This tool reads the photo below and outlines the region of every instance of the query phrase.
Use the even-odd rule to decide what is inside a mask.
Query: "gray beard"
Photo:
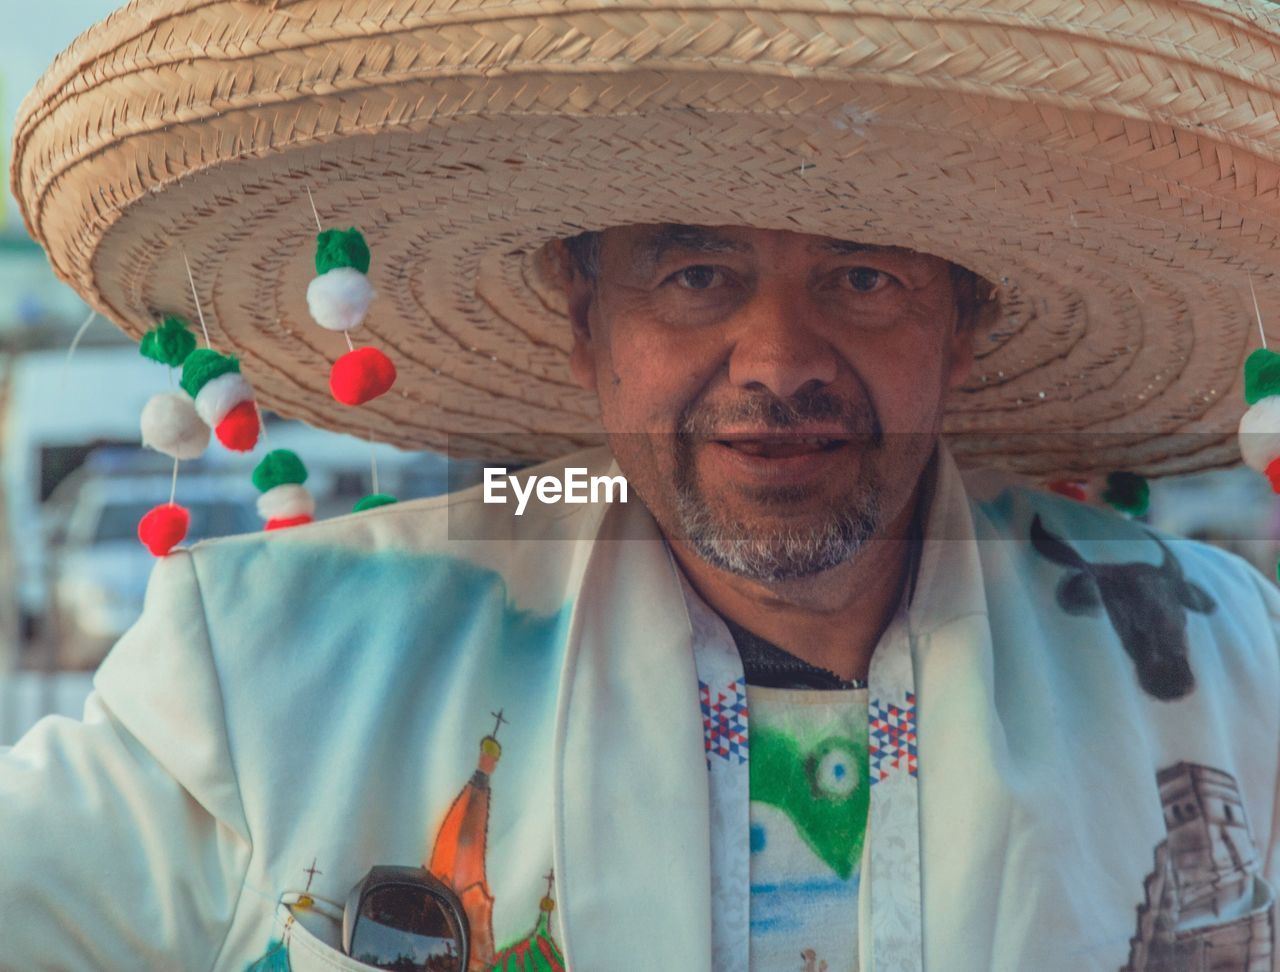
[[[832,511],[822,522],[812,527],[765,531],[746,523],[719,517],[705,499],[691,470],[687,467],[677,473],[676,494],[676,514],[682,534],[702,559],[717,568],[755,581],[772,582],[799,579],[827,571],[856,557],[882,526],[881,489],[876,481],[859,483],[859,495],[851,498],[844,508]]]
[[[698,481],[693,452],[695,442],[736,421],[780,431],[801,427],[808,420],[836,421],[850,432],[870,434],[869,453],[883,446],[883,429],[868,397],[852,402],[838,398],[823,389],[784,399],[757,395],[729,407],[698,407],[682,415],[676,440],[675,489],[677,526],[696,552],[712,566],[755,581],[776,582],[809,577],[827,571],[857,556],[869,540],[878,534],[883,522],[882,481],[866,456],[853,491],[840,508],[829,510],[820,523],[810,527],[792,527],[769,531],[749,521],[737,521],[723,516],[711,507]],[[758,501],[784,508],[805,499],[804,488],[767,487],[755,490]]]

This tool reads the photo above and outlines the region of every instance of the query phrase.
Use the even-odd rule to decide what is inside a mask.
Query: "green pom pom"
[[[1146,513],[1149,507],[1149,486],[1145,478],[1138,474],[1120,471],[1108,474],[1106,487],[1103,493],[1103,499],[1113,507],[1122,512],[1135,516],[1140,516]]]
[[[306,481],[308,473],[302,461],[293,451],[286,449],[277,449],[268,453],[258,464],[252,474],[253,485],[263,494],[274,487],[286,484],[302,484]]]
[[[198,349],[189,354],[184,363],[180,385],[192,398],[196,397],[202,387],[210,381],[225,374],[240,372],[239,361],[234,356],[226,356],[210,349]]]
[[[393,504],[397,502],[396,498],[388,494],[380,493],[373,493],[362,498],[353,506],[353,512],[360,512],[382,506]]]
[[[322,231],[317,238],[317,249],[315,262],[317,274],[323,274],[338,267],[352,267],[367,275],[370,264],[370,251],[361,233],[355,227],[345,230],[330,229]]]
[[[142,339],[139,350],[144,357],[172,367],[180,367],[196,347],[196,338],[189,332],[187,323],[179,317],[170,315],[165,317],[160,325],[145,334]]]
[[[1280,354],[1260,347],[1247,358],[1244,368],[1245,394],[1246,402],[1251,406],[1264,397],[1280,394]]]

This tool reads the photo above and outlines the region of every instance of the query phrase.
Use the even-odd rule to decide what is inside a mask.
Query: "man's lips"
[[[814,452],[828,452],[844,446],[850,440],[845,438],[810,437],[810,435],[794,435],[794,437],[779,437],[732,439],[713,439],[720,446],[725,446],[736,452],[740,452],[760,458],[790,458],[794,456],[804,456]]]
[[[855,436],[844,429],[806,428],[783,431],[775,430],[737,430],[716,433],[707,437],[712,442],[732,449],[739,453],[756,457],[781,459],[803,455],[833,451],[862,436]]]

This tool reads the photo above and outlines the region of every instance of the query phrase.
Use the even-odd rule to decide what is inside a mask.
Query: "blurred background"
[[[139,446],[139,413],[151,394],[169,388],[164,367],[139,357],[136,347],[104,320],[92,321],[73,355],[67,355],[89,309],[51,274],[42,251],[27,238],[6,180],[0,215],[0,746],[10,744],[45,713],[79,716],[94,670],[110,646],[138,615],[153,559],[137,540],[137,522],[147,510],[168,500],[172,462]],[[1274,579],[1280,532],[1280,508],[1264,477],[1241,468],[1153,482],[1147,523],[1180,534],[1217,543],[1248,558]],[[0,147],[7,175],[14,119],[22,98],[59,51],[116,5],[115,0],[44,0],[37,15],[8,1],[0,22]],[[250,473],[260,455],[236,455],[214,444],[203,459],[182,464],[177,499],[193,512],[189,540],[261,530]],[[307,463],[319,518],[346,513],[358,498],[372,491],[370,444],[266,416],[271,448],[292,447]],[[404,500],[444,492],[448,479],[443,457],[376,447],[380,487]],[[1089,502],[1099,502],[1100,484],[1057,484]]]
[[[0,219],[0,746],[12,743],[44,713],[79,716],[95,669],[115,639],[137,619],[153,559],[137,539],[137,523],[148,510],[169,500],[173,460],[140,447],[139,414],[150,395],[170,388],[166,367],[140,357],[136,346],[101,317],[89,324],[73,355],[68,352],[90,309],[53,275],[42,251],[28,238],[7,184],[14,120],[23,97],[56,56],[76,35],[119,5],[115,0],[46,0],[36,13],[6,1],[0,19],[0,149],[5,177]],[[446,460],[436,454],[412,454],[265,415],[270,448],[293,448],[308,466],[307,488],[317,499],[316,519],[348,513],[358,499],[372,491],[372,459],[376,455],[380,490],[407,500],[447,490]],[[264,448],[243,456],[222,448],[214,441],[202,459],[181,463],[176,500],[192,512],[187,544],[206,538],[261,530],[251,473]],[[470,474],[454,465],[454,484]]]

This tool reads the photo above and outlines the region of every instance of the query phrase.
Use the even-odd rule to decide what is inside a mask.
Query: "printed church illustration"
[[[499,709],[493,734],[482,738],[476,770],[454,800],[437,832],[429,861],[424,865],[433,875],[451,886],[460,899],[470,927],[470,972],[563,972],[565,966],[563,956],[550,931],[550,916],[555,904],[551,894],[553,875],[549,874],[547,892],[540,902],[540,913],[528,936],[495,953],[492,925],[493,898],[486,877],[486,849],[490,796],[490,779],[501,757],[502,750],[496,736],[504,720]]]
[[[454,890],[463,906],[470,931],[470,959],[467,972],[566,972],[564,955],[552,936],[551,917],[555,904],[552,894],[554,873],[546,874],[547,890],[540,902],[538,915],[527,935],[499,950],[495,950],[492,916],[494,901],[486,876],[486,852],[490,799],[490,781],[503,752],[496,735],[505,719],[498,710],[494,732],[481,740],[477,767],[450,806],[435,835],[431,852],[423,867]],[[287,929],[282,937],[271,942],[263,956],[249,966],[245,972],[289,972],[289,937]]]

